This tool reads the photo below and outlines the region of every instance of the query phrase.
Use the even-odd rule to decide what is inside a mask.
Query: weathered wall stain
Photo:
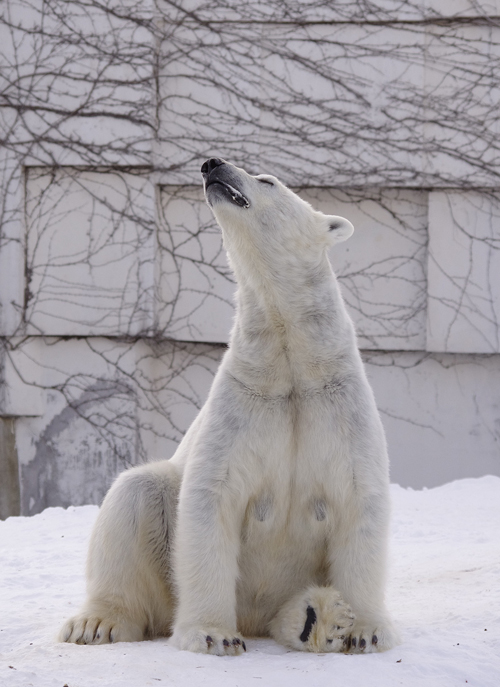
[[[93,503],[100,504],[113,479],[125,468],[135,464],[137,457],[137,433],[133,424],[136,410],[133,392],[128,389],[124,395],[124,385],[103,381],[91,386],[72,407],[67,407],[52,419],[37,441],[35,456],[31,462],[21,467],[22,499],[22,513],[28,515],[37,513],[49,506],[65,506]],[[106,431],[106,424],[103,420],[113,407],[118,407],[124,420],[122,436]]]

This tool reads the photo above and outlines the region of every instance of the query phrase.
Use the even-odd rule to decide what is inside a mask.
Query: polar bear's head
[[[241,169],[219,158],[211,158],[204,163],[201,170],[204,181],[206,199],[223,231],[224,241],[232,264],[240,277],[240,265],[246,274],[253,264],[261,274],[265,265],[274,272],[295,271],[307,266],[312,267],[324,259],[328,247],[350,237],[354,230],[352,224],[344,218],[318,212],[274,177],[266,174],[253,176]]]

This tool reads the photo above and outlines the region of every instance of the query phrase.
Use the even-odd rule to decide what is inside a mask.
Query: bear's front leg
[[[387,650],[398,644],[399,638],[386,610],[384,597],[386,572],[387,544],[387,531],[389,511],[389,495],[382,492],[378,494],[371,494],[361,498],[357,508],[347,509],[335,535],[329,543],[330,574],[331,582],[339,591],[352,608],[356,619],[345,644],[345,650],[354,653],[368,653]]]
[[[192,455],[186,468],[180,494],[174,558],[174,568],[178,597],[178,606],[172,641],[181,649],[218,655],[237,655],[247,650],[243,638],[237,631],[236,606],[236,585],[241,528],[247,500],[246,490],[237,468],[238,454],[229,449],[228,442],[235,450],[237,441],[227,442],[222,448],[219,441],[205,440],[198,443],[205,448],[203,455]]]

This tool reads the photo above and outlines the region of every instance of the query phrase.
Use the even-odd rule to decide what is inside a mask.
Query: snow
[[[57,644],[55,636],[64,619],[75,612],[84,598],[84,564],[90,531],[99,509],[94,506],[48,509],[37,516],[10,518],[0,525],[0,685],[11,687],[70,687],[167,685],[217,687],[286,687],[311,686],[388,687],[392,685],[438,687],[465,685],[485,687],[500,685],[500,478],[491,476],[462,480],[433,489],[416,491],[392,485],[393,517],[391,540],[391,566],[388,590],[389,605],[404,638],[401,645],[387,653],[370,655],[315,655],[289,651],[268,639],[248,639],[248,654],[238,657],[205,656],[178,651],[167,639],[139,643],[92,646]]]

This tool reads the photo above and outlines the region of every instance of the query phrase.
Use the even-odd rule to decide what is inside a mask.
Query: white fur
[[[349,237],[354,229],[347,220],[317,212],[273,177],[254,177],[228,163],[218,171],[229,176],[232,198],[217,185],[207,188],[207,198],[222,229],[225,245],[238,282],[237,314],[229,345],[204,407],[171,460],[131,469],[119,477],[104,501],[90,544],[88,571],[88,600],[79,615],[64,624],[60,640],[84,643],[136,640],[172,632],[175,644],[182,649],[219,654],[239,654],[245,649],[243,636],[272,634],[276,640],[293,648],[315,651],[372,651],[390,648],[397,640],[384,606],[387,531],[389,514],[388,463],[383,429],[356,345],[355,333],[326,254],[329,245]],[[307,641],[300,640],[310,605],[318,618]],[[242,193],[248,205],[232,202]]]

